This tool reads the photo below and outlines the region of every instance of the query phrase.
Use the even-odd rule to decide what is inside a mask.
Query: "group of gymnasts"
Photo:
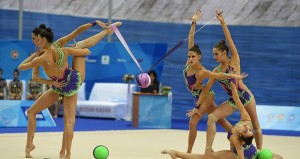
[[[183,70],[183,74],[187,88],[190,91],[194,98],[196,107],[186,113],[189,118],[190,116],[189,126],[188,145],[186,153],[174,150],[164,150],[160,153],[170,155],[172,159],[180,158],[187,159],[256,159],[260,150],[262,150],[262,133],[256,111],[256,104],[254,96],[249,89],[243,82],[242,79],[248,76],[245,74],[241,74],[240,60],[238,52],[222,14],[220,10],[216,10],[216,16],[221,24],[228,46],[223,39],[215,45],[212,50],[212,53],[215,61],[220,64],[211,71],[208,70],[200,63],[202,54],[199,46],[194,44],[194,38],[196,23],[202,15],[201,11],[197,10],[191,18],[192,22],[189,34],[188,49],[188,56],[186,64]],[[205,151],[204,154],[193,154],[192,150],[197,134],[197,124],[205,114],[208,114]],[[212,148],[216,131],[216,122],[218,122],[226,131],[228,133],[227,138],[229,141],[230,149],[226,150],[216,151]],[[214,93],[211,88],[216,80],[218,81],[229,96],[229,98],[217,107],[214,101]],[[240,121],[233,125],[232,125],[225,119],[236,110],[239,110],[241,116]],[[280,159],[282,158],[279,154],[272,153],[272,159]],[[204,85],[202,80],[209,78],[208,82]],[[252,143],[253,138],[255,138],[256,148]]]
[[[257,149],[262,150],[262,134],[256,112],[256,103],[253,95],[247,87],[241,80],[248,75],[240,73],[240,61],[238,53],[223,17],[222,12],[216,10],[216,17],[220,22],[224,32],[228,47],[223,40],[216,44],[212,51],[214,58],[219,64],[213,71],[206,70],[201,64],[201,51],[198,45],[194,45],[194,39],[196,23],[202,15],[198,9],[191,18],[192,22],[189,34],[188,49],[188,56],[186,64],[183,71],[183,75],[188,89],[192,94],[195,100],[196,107],[186,114],[190,117],[189,128],[188,147],[186,152],[181,152],[174,150],[163,150],[162,154],[168,154],[173,158],[196,159],[205,158],[217,158],[228,159],[234,158],[245,159],[255,158],[257,154]],[[31,152],[36,148],[33,142],[36,125],[36,114],[51,106],[61,97],[63,98],[64,112],[64,129],[61,148],[59,154],[60,159],[71,159],[71,149],[74,131],[76,107],[78,97],[77,93],[81,85],[85,78],[85,56],[90,54],[89,48],[95,45],[108,34],[113,34],[112,25],[116,26],[120,26],[122,22],[117,22],[113,24],[108,24],[97,20],[97,21],[82,25],[69,34],[54,41],[54,35],[51,29],[43,24],[32,30],[32,40],[35,46],[38,48],[36,52],[23,61],[19,66],[19,70],[33,69],[32,78],[35,81],[52,86],[48,90],[41,95],[27,111],[28,121],[27,139],[25,153],[25,158],[32,158]],[[206,146],[204,155],[191,153],[197,134],[197,124],[206,112],[208,113]],[[216,121],[228,132],[231,149],[215,152],[212,148],[213,143],[216,132]],[[214,93],[211,87],[216,80],[220,83],[229,96],[229,99],[217,107],[214,101]],[[95,25],[97,25],[103,28],[100,32],[88,38],[73,44],[71,48],[65,46],[77,36]],[[225,118],[232,114],[237,109],[240,111],[241,119],[236,125],[232,126]],[[43,68],[49,79],[39,78],[39,66]],[[67,60],[69,56],[73,56],[72,66],[70,68]],[[205,86],[203,83],[203,79],[210,78]],[[273,154],[274,159],[281,158],[278,154]],[[254,137],[256,142],[256,148],[252,143]],[[229,57],[229,51],[232,53]]]

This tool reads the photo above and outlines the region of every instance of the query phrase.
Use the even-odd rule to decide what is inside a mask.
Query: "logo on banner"
[[[22,110],[23,113],[27,120],[28,120],[27,111],[30,107],[31,106],[21,106]],[[42,121],[46,120],[43,114],[41,113],[43,112],[39,112],[36,116],[36,120],[41,121]]]
[[[11,53],[11,58],[14,59],[18,58],[19,54],[20,53],[16,50],[12,50]]]
[[[280,121],[284,119],[285,117],[285,115],[283,114],[279,114],[278,119]]]
[[[295,115],[293,114],[289,115],[289,119],[288,117],[289,121],[293,121],[295,119]]]

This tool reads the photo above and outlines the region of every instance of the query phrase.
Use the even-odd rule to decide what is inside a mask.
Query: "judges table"
[[[133,127],[146,128],[171,128],[172,105],[172,97],[171,95],[151,94],[147,94],[138,92],[134,92],[133,95],[132,119],[132,125]]]

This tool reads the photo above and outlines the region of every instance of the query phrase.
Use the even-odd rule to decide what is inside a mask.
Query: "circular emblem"
[[[295,115],[293,114],[289,115],[289,119],[288,117],[289,121],[293,121],[295,119]]]
[[[19,54],[20,53],[16,50],[12,50],[11,53],[11,58],[15,59],[18,58]]]

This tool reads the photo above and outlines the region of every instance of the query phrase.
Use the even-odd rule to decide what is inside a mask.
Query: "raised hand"
[[[40,50],[38,50],[35,52],[36,56],[37,57],[38,57],[44,53],[46,51],[42,50],[38,49]]]
[[[219,23],[224,23],[225,22],[222,14],[224,12],[220,10],[216,10],[216,15],[217,19],[221,22]]]
[[[58,77],[57,80],[52,83],[52,85],[58,88],[62,88],[66,86],[67,84],[65,80],[60,82],[58,82]]]
[[[194,22],[195,22],[202,16],[202,12],[199,10],[197,10],[193,16],[191,17],[193,18],[189,18]]]
[[[235,78],[239,80],[246,78],[248,75],[247,73],[243,73],[239,75],[237,74],[231,74],[230,76],[233,78]]]
[[[192,110],[188,110],[186,114],[186,116],[190,117],[190,118],[195,115],[200,115],[199,110],[195,108]]]

